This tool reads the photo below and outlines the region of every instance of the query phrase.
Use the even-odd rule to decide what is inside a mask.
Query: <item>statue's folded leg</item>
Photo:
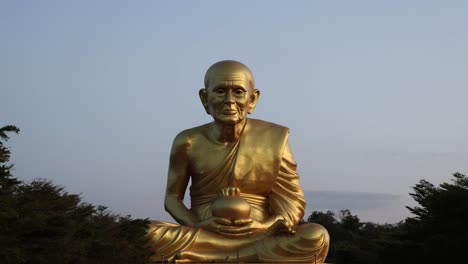
[[[230,238],[205,230],[166,222],[154,221],[150,225],[148,235],[150,240],[149,247],[153,250],[154,254],[149,260],[153,262],[159,262],[163,260],[172,261],[202,262],[209,261],[225,261],[227,256],[232,258],[236,255],[236,251],[243,247],[247,247],[251,248],[250,256],[254,251],[253,245],[259,236],[253,236],[242,238]]]
[[[163,260],[173,261],[177,254],[181,251],[190,247],[199,235],[199,230],[194,228],[166,222],[156,221],[152,221],[149,230],[148,235],[150,240],[149,243],[149,247],[153,250],[154,254],[150,259],[150,261],[155,262]]]
[[[260,241],[255,245],[258,258],[257,261],[262,262],[297,262],[322,263],[324,262],[328,252],[330,239],[327,230],[320,225],[311,223],[300,225],[297,226],[295,235],[280,235]]]
[[[317,224],[306,224],[297,226],[296,235],[278,235],[267,237],[261,235],[244,238],[227,238],[209,231],[196,229],[163,222],[153,222],[151,233],[152,247],[156,253],[151,260],[156,261],[164,260],[186,262],[233,262],[237,261],[250,262],[313,262],[320,263],[325,261],[329,246],[329,236],[325,228]]]

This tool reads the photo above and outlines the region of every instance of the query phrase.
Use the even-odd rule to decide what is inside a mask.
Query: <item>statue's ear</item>
[[[248,109],[248,113],[251,114],[252,114],[255,107],[259,99],[260,93],[261,92],[257,89],[254,89],[254,90],[250,98],[249,106]]]
[[[207,114],[210,114],[208,104],[208,96],[206,88],[203,88],[199,90],[199,96],[205,110]]]

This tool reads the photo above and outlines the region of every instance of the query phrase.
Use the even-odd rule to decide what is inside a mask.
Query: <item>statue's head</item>
[[[245,119],[247,115],[252,113],[258,101],[260,91],[256,89],[252,73],[247,66],[239,62],[231,60],[225,60],[213,64],[207,71],[205,77],[205,87],[199,91],[200,98],[207,113],[211,115],[215,120],[224,123],[235,124],[240,122]]]

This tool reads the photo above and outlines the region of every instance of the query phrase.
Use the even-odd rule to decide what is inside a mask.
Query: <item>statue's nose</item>
[[[226,92],[224,99],[224,102],[227,103],[231,104],[234,103],[234,99],[231,91],[227,91],[229,92]]]

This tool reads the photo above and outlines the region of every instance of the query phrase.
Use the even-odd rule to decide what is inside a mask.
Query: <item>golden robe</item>
[[[152,222],[150,230],[151,246],[155,253],[151,261],[174,260],[177,254],[184,251],[210,254],[214,253],[224,254],[233,261],[232,256],[241,250],[253,252],[249,262],[323,262],[328,252],[329,238],[328,234],[324,228],[316,224],[308,224],[298,225],[304,214],[305,202],[303,193],[296,170],[296,165],[287,140],[289,133],[288,128],[264,121],[248,118],[242,134],[219,164],[213,168],[200,166],[191,170],[192,185],[190,189],[191,203],[191,212],[202,221],[211,217],[211,205],[218,195],[221,189],[230,186],[238,187],[241,191],[241,195],[251,206],[250,217],[260,222],[274,215],[279,215],[291,226],[295,226],[296,231],[295,235],[266,232],[235,238],[199,228],[157,221]],[[220,156],[213,150],[203,156],[206,160]],[[201,126],[188,131],[189,134],[204,128]]]

